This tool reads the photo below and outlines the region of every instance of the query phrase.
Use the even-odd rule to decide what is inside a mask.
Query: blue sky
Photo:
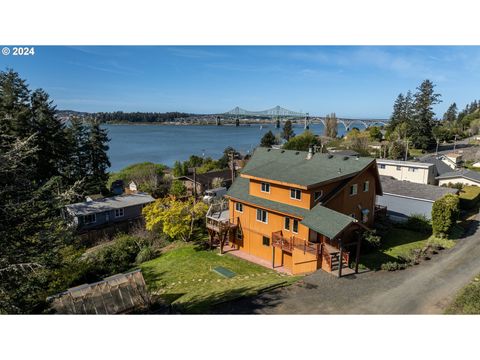
[[[480,47],[409,47],[401,46],[381,47],[363,46],[341,47],[324,46],[306,47],[299,46],[285,47],[254,46],[250,47],[174,47],[170,46],[146,47],[137,46],[103,47],[37,47],[34,57],[0,56],[0,69],[12,68],[25,77],[32,88],[42,87],[51,95],[58,108],[85,111],[181,111],[199,113],[214,113],[225,112],[237,106],[250,110],[263,110],[278,105],[294,110],[319,115],[335,112],[339,117],[386,118],[391,114],[392,105],[398,93],[414,90],[423,79],[429,78],[437,85],[436,90],[441,93],[443,102],[436,107],[437,116],[441,116],[450,103],[455,101],[460,108],[476,98],[480,98]]]

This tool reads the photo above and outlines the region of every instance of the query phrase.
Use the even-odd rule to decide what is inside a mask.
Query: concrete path
[[[348,276],[339,279],[333,275],[320,271],[306,277],[299,283],[286,288],[274,290],[254,298],[241,300],[220,306],[216,309],[215,313],[304,314],[438,314],[443,312],[458,291],[480,272],[480,236],[478,214],[464,238],[460,239],[453,249],[445,250],[436,255],[429,261],[405,270],[393,272],[380,271]]]

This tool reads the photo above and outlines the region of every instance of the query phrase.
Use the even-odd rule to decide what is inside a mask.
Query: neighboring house
[[[460,169],[460,170],[448,172],[436,177],[438,181],[439,186],[451,184],[455,184],[459,183],[465,185],[469,185],[480,186],[480,173],[476,171],[465,169]]]
[[[212,242],[216,237],[223,238],[228,237],[233,246],[246,253],[251,257],[270,262],[274,268],[282,266],[294,274],[311,272],[321,268],[327,271],[338,270],[340,276],[343,267],[348,265],[350,259],[358,261],[362,231],[373,225],[375,213],[375,196],[382,193],[375,159],[363,157],[354,157],[298,151],[257,148],[252,157],[241,173],[235,180],[226,195],[229,201],[228,209],[220,213],[207,214],[207,226]]]
[[[59,314],[119,314],[131,312],[135,310],[144,309],[148,307],[150,303],[149,297],[144,279],[140,270],[136,270],[128,273],[114,275],[92,284],[86,284],[71,288],[63,292],[47,298],[52,310]]]
[[[448,172],[451,172],[452,170],[451,166],[444,161],[443,162],[444,157],[442,156],[431,155],[423,157],[419,160],[421,163],[432,164],[435,166],[435,176],[438,176]]]
[[[426,184],[420,184],[397,180],[386,176],[380,176],[380,180],[382,185],[383,195],[377,195],[377,205],[387,207],[387,213],[392,220],[400,221],[404,221],[413,214],[420,214],[425,216],[426,218],[431,219],[431,212],[433,204],[435,201],[447,194],[458,194],[459,190],[450,188],[442,187]]]
[[[404,180],[416,183],[425,184],[435,184],[435,175],[436,171],[434,165],[429,163],[395,160],[377,159],[378,171],[381,176],[390,176],[397,180]]]
[[[224,179],[221,186],[225,187],[229,187],[231,185],[232,181],[231,182],[232,174],[231,169],[224,169],[226,170],[212,171],[201,174],[196,174],[195,176],[192,174],[187,175],[178,177],[178,180],[182,181],[185,186],[187,191],[187,195],[193,195],[194,191],[194,182],[196,185],[196,194],[200,196],[204,194],[205,191],[213,188],[217,185],[213,183],[216,178]]]
[[[82,232],[107,226],[113,224],[139,219],[142,217],[142,210],[144,206],[154,201],[154,198],[145,193],[138,193],[134,194],[128,194],[87,201],[79,203],[71,204],[66,206],[66,211],[69,216],[73,218],[73,222],[76,226],[79,232]]]
[[[446,153],[448,154],[440,155],[438,158],[444,162],[446,164],[452,169],[457,169],[460,165],[462,163],[463,159],[462,155],[457,153]]]

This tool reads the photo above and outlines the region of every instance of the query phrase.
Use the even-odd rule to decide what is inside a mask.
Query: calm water
[[[135,125],[105,125],[111,140],[109,154],[111,165],[110,171],[117,171],[131,164],[148,161],[172,166],[176,160],[187,160],[191,154],[209,156],[216,159],[222,156],[223,151],[228,145],[243,153],[251,152],[259,143],[264,133],[270,130],[277,134],[282,129],[276,129],[274,125],[264,125],[260,130],[260,125],[244,126],[237,127],[233,126],[203,126]],[[323,134],[323,124],[312,124],[309,129],[316,134]],[[303,125],[294,125],[294,130],[296,134],[303,132]],[[339,135],[344,133],[343,126],[339,126]]]

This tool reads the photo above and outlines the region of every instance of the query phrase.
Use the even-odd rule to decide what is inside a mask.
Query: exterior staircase
[[[338,271],[339,267],[340,259],[340,252],[335,252],[330,254],[331,256],[331,271]],[[348,260],[344,258],[342,260],[342,269],[347,268],[348,268]]]

